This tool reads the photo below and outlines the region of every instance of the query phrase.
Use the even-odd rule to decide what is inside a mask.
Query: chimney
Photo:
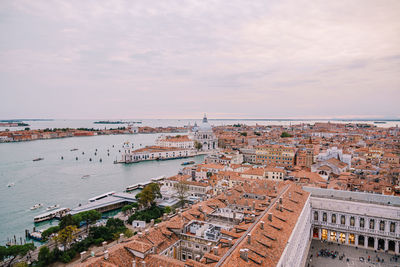
[[[283,212],[283,205],[284,204],[280,205],[280,212]]]
[[[136,267],[136,260],[133,260],[132,263],[132,267]]]
[[[142,261],[142,267],[146,267],[146,262],[144,261]]]
[[[155,224],[154,227],[154,229],[158,229],[158,224]]]
[[[87,253],[87,251],[84,251],[80,253],[81,263],[84,259],[85,260]]]
[[[232,238],[228,238],[228,243],[229,247],[232,247]]]
[[[271,201],[271,197],[268,197],[268,202],[270,205]]]
[[[163,216],[163,221],[166,221],[168,219],[167,214],[164,213]]]
[[[122,232],[120,235],[119,241],[120,239],[120,242],[124,241],[124,235]]]
[[[255,201],[253,201],[252,204],[252,210],[255,210]]]
[[[218,256],[218,246],[215,246],[213,247],[214,255],[216,255]]]
[[[251,244],[251,236],[250,232],[247,236],[247,243],[250,244]]]
[[[240,249],[240,256],[244,261],[248,262],[248,249]]]
[[[279,210],[279,203],[280,202],[276,203],[276,210]]]
[[[291,199],[291,192],[289,192],[289,199]]]
[[[148,235],[149,233],[149,229],[146,229],[145,231],[145,235]]]
[[[108,250],[105,250],[104,253],[104,259],[107,260],[108,260],[109,257]]]
[[[234,210],[233,215],[233,220],[237,219],[236,218],[236,212]]]
[[[202,212],[202,205],[199,205],[198,208],[199,211]]]
[[[107,243],[105,240],[103,243],[102,241],[102,246],[104,251],[106,251],[107,247]]]
[[[264,227],[264,221],[260,221],[260,229],[262,229],[263,231]]]
[[[138,232],[138,237],[141,238],[143,237],[143,233],[142,232]]]
[[[272,213],[268,213],[268,219],[271,223],[272,221]]]
[[[282,197],[280,197],[279,200],[279,204],[282,204]]]
[[[153,227],[154,225],[154,219],[151,219],[150,223],[150,227]]]

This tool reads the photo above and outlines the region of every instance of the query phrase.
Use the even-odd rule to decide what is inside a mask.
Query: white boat
[[[31,210],[35,210],[41,208],[43,205],[41,203],[37,203],[39,204],[36,204],[29,209]]]
[[[48,211],[50,211],[56,209],[60,207],[60,205],[56,204],[57,205],[50,206],[45,209]]]
[[[8,182],[7,187],[12,187],[16,184],[14,183],[9,183]]]
[[[81,177],[82,179],[89,178],[91,176],[89,175],[85,175]]]

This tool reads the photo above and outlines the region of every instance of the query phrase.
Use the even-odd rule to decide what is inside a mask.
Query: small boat
[[[45,159],[43,158],[40,157],[40,158],[33,159],[33,161],[39,161]]]
[[[56,204],[57,205],[50,206],[45,209],[48,211],[50,211],[56,209],[60,207],[60,205]]]
[[[193,161],[187,161],[189,162],[184,162],[180,165],[188,165],[196,163]]]
[[[43,205],[41,203],[37,203],[39,204],[36,204],[29,209],[31,210],[35,210],[41,208]]]
[[[79,149],[76,148],[74,148],[69,151],[77,151]]]
[[[88,178],[91,176],[89,175],[83,175],[81,178],[83,179]]]
[[[14,183],[9,183],[8,182],[7,187],[12,187],[16,184]]]

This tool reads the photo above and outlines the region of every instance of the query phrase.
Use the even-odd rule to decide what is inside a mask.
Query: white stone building
[[[206,115],[205,114],[202,122],[198,127],[196,123],[192,130],[191,135],[191,139],[198,142],[202,144],[202,146],[201,150],[204,151],[210,151],[218,149],[218,140],[212,129],[211,125],[208,122]]]

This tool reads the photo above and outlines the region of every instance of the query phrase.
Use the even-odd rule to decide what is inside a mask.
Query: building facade
[[[191,135],[191,139],[201,144],[201,151],[209,151],[216,150],[218,147],[218,139],[214,133],[211,126],[208,122],[206,115],[205,114],[202,122],[198,127],[196,123],[192,130]]]
[[[367,249],[378,250],[382,250],[398,254],[399,253],[400,231],[400,200],[396,197],[357,192],[311,188],[305,188],[306,191],[311,191],[311,221],[313,226],[312,235],[314,239],[324,240],[351,246],[363,247]]]
[[[295,164],[295,157],[296,149],[293,147],[289,147],[281,145],[264,145],[256,147],[256,163],[258,164],[276,166],[283,167],[287,167],[292,168]]]

